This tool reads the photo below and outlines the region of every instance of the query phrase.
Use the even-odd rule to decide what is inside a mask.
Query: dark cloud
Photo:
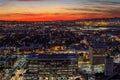
[[[101,1],[95,1],[98,2],[102,5],[104,4],[105,5],[115,5],[113,6],[117,5],[120,5],[120,2],[113,2]]]
[[[65,10],[67,10],[77,11],[84,12],[105,12],[107,10],[103,9],[93,8],[65,8]]]
[[[112,5],[117,6],[115,5],[120,5],[120,1],[114,1],[116,0],[111,1],[107,0],[109,1],[105,0],[86,0],[93,3],[100,3],[102,5]]]
[[[81,12],[88,14],[89,14],[93,15],[91,14],[96,15],[119,15],[120,13],[120,7],[116,8],[112,7],[91,7],[87,8],[63,8],[68,11],[72,11],[75,12],[73,11],[77,12],[75,11],[79,12],[83,13]]]

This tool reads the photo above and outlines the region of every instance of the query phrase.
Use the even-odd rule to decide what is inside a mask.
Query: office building
[[[24,75],[28,80],[36,77],[44,79],[43,78],[57,77],[55,78],[60,77],[62,77],[63,76],[68,78],[69,76],[73,76],[77,73],[78,63],[78,55],[76,54],[33,54],[29,55],[27,59],[28,59],[27,69],[28,69]]]

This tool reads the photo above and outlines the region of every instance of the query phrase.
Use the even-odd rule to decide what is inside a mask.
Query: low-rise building
[[[78,55],[76,54],[32,54],[28,56],[27,59],[28,60],[27,69],[28,69],[24,75],[28,80],[36,77],[43,78],[58,77],[63,76],[67,77],[75,75],[77,73],[78,65]]]

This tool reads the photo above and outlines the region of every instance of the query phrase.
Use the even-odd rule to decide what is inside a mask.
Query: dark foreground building
[[[29,55],[27,59],[28,59],[27,70],[28,68],[27,72],[23,75],[25,76],[27,80],[34,78],[41,78],[43,79],[53,77],[57,78],[63,76],[69,78],[69,77],[74,75],[74,73],[75,75],[77,71],[76,71],[78,67],[78,55],[76,54],[33,54]]]
[[[0,71],[4,69],[4,68],[8,69],[12,67],[13,67],[14,64],[17,59],[17,57],[13,57],[9,56],[0,55]]]

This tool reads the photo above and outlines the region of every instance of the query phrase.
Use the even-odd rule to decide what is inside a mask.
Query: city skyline
[[[107,18],[116,17],[120,17],[120,1],[118,0],[83,0],[85,1],[81,0],[0,0],[0,20],[7,20],[14,21],[12,20],[19,21],[44,21],[61,20],[66,20],[83,19],[100,18]]]

